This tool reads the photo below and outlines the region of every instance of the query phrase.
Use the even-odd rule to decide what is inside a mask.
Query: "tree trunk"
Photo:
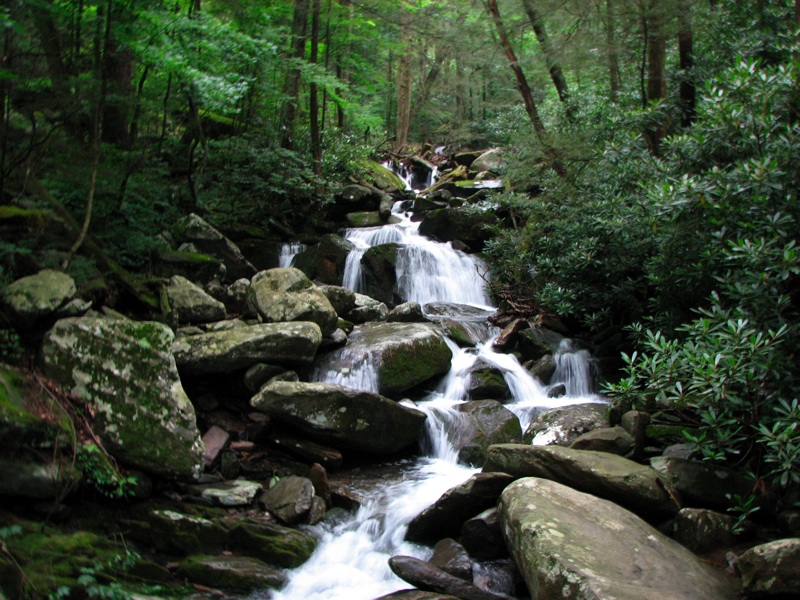
[[[409,126],[413,123],[418,115],[429,99],[432,91],[440,73],[442,64],[447,60],[449,53],[446,51],[437,50],[435,57],[427,76],[417,93],[410,110],[409,121]]]
[[[548,35],[546,29],[544,21],[539,13],[535,0],[522,0],[523,5],[536,36],[547,66],[550,76],[558,94],[560,101],[564,104],[568,120],[573,122],[575,117],[574,112],[569,102],[570,98],[567,84],[561,68],[556,58],[556,54]]]
[[[666,41],[664,33],[664,17],[663,0],[651,0],[645,18],[647,30],[647,98],[648,104],[657,103],[666,97],[665,60],[666,56]],[[660,144],[665,132],[664,122],[657,121],[651,123],[646,132],[647,141],[650,151],[654,156],[658,156],[660,152]]]
[[[412,59],[411,54],[411,29],[404,25],[401,33],[402,45],[401,54],[398,59],[397,70],[397,110],[395,136],[395,152],[402,153],[408,144],[408,135],[410,126],[411,94],[412,77],[411,68]]]
[[[609,73],[610,95],[612,103],[617,103],[620,86],[620,76],[618,58],[618,52],[615,29],[616,25],[615,0],[606,0],[606,20],[605,24],[607,45],[607,57]]]
[[[545,152],[550,157],[552,168],[561,176],[565,176],[565,170],[557,154],[548,141],[545,127],[539,115],[532,92],[510,42],[503,23],[496,0],[487,0],[487,8],[494,21],[500,42],[505,52],[518,83],[518,87],[535,133]]]
[[[299,69],[293,68],[287,75],[284,91],[287,99],[284,105],[281,125],[282,135],[281,144],[282,148],[291,150],[294,145],[294,129],[297,118],[301,74]],[[309,0],[295,0],[292,42],[292,50],[291,55],[299,60],[304,59],[307,29],[310,6]]]
[[[691,127],[695,117],[696,90],[695,85],[693,42],[693,34],[691,16],[691,2],[684,0],[678,5],[678,14],[679,30],[678,34],[679,66],[682,73],[679,92],[681,113],[681,127],[686,128]]]
[[[311,83],[309,90],[310,133],[313,159],[313,169],[316,176],[321,178],[322,174],[322,150],[319,115],[318,87],[316,83]],[[317,64],[318,60],[319,37],[320,21],[320,0],[313,0],[312,17],[311,42],[311,47],[310,60],[311,64]]]

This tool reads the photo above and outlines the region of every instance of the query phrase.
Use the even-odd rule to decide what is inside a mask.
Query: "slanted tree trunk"
[[[618,51],[616,39],[616,12],[615,4],[616,0],[606,0],[606,18],[605,23],[607,47],[607,58],[609,73],[610,96],[613,103],[617,102],[620,86],[620,76],[618,58]]]
[[[574,112],[570,104],[570,98],[567,83],[562,70],[557,60],[555,51],[547,33],[545,23],[539,12],[534,0],[522,0],[523,5],[536,36],[552,81],[558,94],[560,101],[564,104],[566,113],[568,120],[573,121],[575,117]]]
[[[551,158],[551,166],[560,176],[564,176],[566,172],[557,153],[547,139],[547,133],[538,111],[531,89],[510,42],[497,5],[497,0],[487,0],[487,8],[495,24],[499,39],[509,61],[510,67],[514,73],[518,84],[518,89],[523,99],[524,104],[535,133],[545,152]]]
[[[287,99],[284,104],[281,125],[282,132],[281,141],[281,148],[292,150],[294,143],[293,139],[295,123],[297,119],[301,74],[299,69],[295,68],[290,70],[287,76],[284,89]],[[309,0],[295,0],[291,55],[299,60],[303,59],[305,55],[305,47],[310,4]]]
[[[678,7],[678,15],[679,29],[678,36],[679,66],[682,73],[679,92],[681,115],[681,127],[686,128],[691,127],[695,117],[696,90],[695,85],[692,24],[691,15],[691,2],[682,0]]]

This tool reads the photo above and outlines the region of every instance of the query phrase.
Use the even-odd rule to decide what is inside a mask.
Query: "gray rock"
[[[555,360],[553,354],[546,354],[537,360],[531,361],[525,363],[526,367],[531,375],[544,385],[547,385],[555,372],[556,368]]]
[[[173,275],[166,285],[166,292],[172,310],[179,324],[197,324],[223,320],[226,315],[226,309],[223,303],[215,299],[189,280],[179,275]]]
[[[299,429],[308,436],[323,443],[372,454],[379,454],[395,452],[416,443],[426,417],[422,412],[402,406],[380,395],[333,384],[293,382],[271,382],[252,398],[251,405],[257,410]]]
[[[540,413],[526,430],[524,438],[537,445],[551,445],[568,446],[579,436],[589,431],[602,427],[609,427],[609,422],[607,414],[608,405],[601,403],[587,403],[564,406],[552,409]]]
[[[523,360],[537,360],[548,354],[555,355],[559,351],[561,344],[565,337],[555,331],[540,326],[536,326],[520,331],[517,336],[517,350],[522,354]]]
[[[466,463],[481,466],[485,461],[488,449],[492,444],[511,443],[520,443],[523,439],[519,420],[517,416],[499,402],[491,400],[481,400],[460,404],[455,408],[468,418],[461,426],[455,446],[459,451],[459,460]]]
[[[242,556],[226,555],[213,556],[207,555],[195,555],[180,562],[176,571],[177,576],[192,583],[216,589],[240,591],[256,591],[268,588],[277,588],[283,585],[287,579],[284,571],[267,564],[255,558]]]
[[[710,568],[683,546],[665,536],[633,514],[615,504],[551,481],[535,478],[526,478],[513,483],[503,492],[498,507],[507,544],[521,571],[532,598],[543,598],[640,600],[644,598],[709,600],[737,598],[736,589],[725,575]]]
[[[653,468],[674,486],[686,506],[724,511],[736,504],[735,495],[746,497],[752,491],[752,484],[744,475],[731,469],[707,462],[694,461],[671,457],[653,457],[649,462]]]
[[[448,537],[457,537],[464,522],[485,510],[494,506],[502,490],[514,480],[513,476],[499,472],[479,473],[471,477],[465,482],[447,491],[432,505],[424,510],[410,521],[405,538],[410,541],[427,542]]]
[[[64,457],[54,457],[52,452],[45,453],[38,451],[20,449],[13,451],[0,451],[0,497],[17,497],[41,500],[60,500],[76,489],[82,478],[80,470]]]
[[[244,376],[244,383],[247,389],[252,393],[257,393],[264,384],[272,378],[285,372],[286,368],[276,365],[272,365],[264,363],[257,363],[247,369]]]
[[[197,497],[203,502],[214,506],[231,507],[251,506],[257,495],[264,489],[261,483],[244,480],[233,480],[228,482],[191,486],[187,489],[190,494]]]
[[[497,224],[499,220],[492,211],[479,211],[462,208],[444,208],[426,212],[419,228],[419,234],[443,242],[450,242],[457,241],[466,245],[471,251],[476,252],[482,250],[487,240],[491,238],[489,226]]]
[[[327,298],[339,316],[345,315],[356,306],[356,294],[352,291],[340,286],[334,285],[322,285],[318,288]]]
[[[499,471],[511,474],[516,478],[527,477],[537,477],[555,481],[581,491],[616,502],[646,518],[655,520],[673,516],[680,508],[677,493],[668,480],[651,468],[613,454],[566,448],[558,446],[533,446],[504,444],[490,447],[486,463],[483,468],[484,472]]]
[[[179,368],[189,373],[214,373],[227,372],[249,367],[255,364],[264,362],[290,366],[312,363],[322,339],[320,328],[316,323],[304,322],[268,323],[180,338],[173,345],[172,350]]]
[[[354,247],[353,243],[340,236],[332,234],[325,234],[320,240],[318,244],[305,250],[296,256],[292,266],[304,272],[310,279],[335,286],[341,286],[343,278],[347,256]]]
[[[433,553],[429,561],[430,564],[452,575],[468,582],[472,582],[472,564],[469,556],[463,546],[451,538],[444,538],[434,545]]]
[[[421,305],[417,302],[406,302],[397,306],[390,311],[386,318],[386,322],[422,322],[426,321],[425,317],[423,314]]]
[[[502,558],[509,555],[507,550],[500,525],[496,507],[492,507],[465,521],[461,529],[460,536],[461,543],[470,556],[478,560],[490,560]]]
[[[569,447],[574,449],[583,450],[590,450],[602,452],[607,452],[624,456],[634,447],[634,439],[620,426],[595,429],[582,435],[572,442]]]
[[[206,467],[209,468],[216,462],[220,454],[225,448],[230,440],[230,434],[218,426],[214,425],[207,430],[203,436],[202,440],[204,445],[204,462]]]
[[[739,575],[744,591],[753,597],[768,597],[772,596],[789,597],[798,597],[800,593],[800,538],[785,538],[754,547],[742,554],[735,562],[735,568]]]
[[[470,374],[466,392],[471,400],[494,400],[503,401],[511,398],[511,393],[505,380],[502,371],[479,360]]]
[[[329,335],[336,330],[338,319],[337,313],[326,297],[306,276],[303,272],[295,268],[277,268],[260,272],[252,278],[247,294],[247,302],[266,323],[301,321],[318,323],[323,336]]]
[[[21,278],[9,284],[2,293],[2,302],[7,308],[10,314],[10,322],[19,329],[31,329],[39,323],[53,317],[58,309],[70,302],[75,296],[77,290],[74,280],[68,274],[57,271],[46,269],[36,274]]]
[[[178,220],[176,224],[174,233],[177,243],[190,243],[201,252],[215,257],[222,261],[226,268],[227,277],[234,281],[241,278],[251,278],[256,272],[255,267],[245,259],[241,251],[235,244],[197,214],[191,214]]]
[[[166,477],[195,477],[203,470],[203,446],[196,422],[195,411],[182,386],[171,350],[174,338],[172,331],[161,323],[127,321],[85,317],[58,321],[44,337],[41,352],[45,374],[94,407],[94,429],[113,456],[128,465]]]
[[[736,538],[733,532],[734,519],[732,516],[704,509],[684,508],[675,516],[673,527],[673,538],[698,555],[718,549],[732,546],[735,542]]]
[[[312,508],[314,493],[313,483],[308,478],[291,475],[280,479],[260,496],[259,502],[265,505],[271,514],[287,525],[293,525],[303,520]]]
[[[506,166],[501,150],[497,149],[491,149],[486,151],[472,161],[473,162],[469,165],[471,170],[478,173],[487,171],[498,174],[505,170]]]
[[[354,308],[344,315],[344,318],[356,324],[385,320],[388,315],[389,310],[385,303],[384,303],[365,295],[356,293],[355,296],[355,304]]]
[[[389,565],[392,571],[402,579],[423,590],[453,595],[462,600],[508,600],[508,597],[494,594],[483,590],[430,564],[411,556],[395,556],[389,559]]]
[[[0,364],[0,446],[12,449],[24,448],[47,449],[60,446],[66,446],[72,434],[66,423],[62,425],[48,420],[31,411],[31,405],[35,406],[37,402],[44,402],[47,407],[53,402],[45,397],[34,396],[36,402],[30,403],[30,389],[25,383],[25,376],[19,371],[11,367]]]

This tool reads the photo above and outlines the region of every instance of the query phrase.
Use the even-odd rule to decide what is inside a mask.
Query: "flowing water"
[[[381,476],[360,491],[368,499],[353,517],[343,522],[315,526],[320,544],[311,559],[290,574],[288,584],[281,590],[256,596],[276,600],[369,600],[410,586],[391,573],[387,559],[399,554],[428,558],[432,550],[403,540],[409,521],[452,487],[468,479],[477,469],[458,464],[458,443],[466,419],[455,407],[466,401],[470,375],[476,364],[500,369],[514,399],[505,405],[520,418],[523,432],[540,410],[574,403],[603,401],[592,393],[588,352],[576,351],[565,342],[555,359],[557,368],[551,383],[564,383],[568,396],[549,399],[546,387],[530,376],[514,356],[495,352],[491,344],[498,331],[486,325],[485,312],[472,310],[454,317],[468,324],[479,342],[474,348],[460,348],[452,341],[446,340],[454,354],[451,369],[431,394],[415,406],[427,415],[425,439],[420,442],[424,456],[415,461],[385,465]],[[349,230],[345,236],[357,246],[347,259],[344,285],[357,292],[362,284],[360,261],[365,251],[374,245],[393,242],[401,244],[396,267],[401,298],[423,304],[445,302],[492,310],[484,279],[487,268],[479,259],[453,249],[450,244],[435,243],[418,235],[418,225],[400,213],[399,204],[394,210],[403,220],[397,225]],[[364,390],[378,391],[377,368],[367,354],[344,347],[319,363],[313,378]]]

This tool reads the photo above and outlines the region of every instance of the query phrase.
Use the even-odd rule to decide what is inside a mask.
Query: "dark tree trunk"
[[[691,127],[695,117],[696,90],[695,83],[693,45],[693,35],[691,15],[691,3],[683,0],[678,7],[679,30],[678,35],[679,65],[681,72],[681,79],[679,92],[681,113],[681,125],[685,128]]]
[[[647,29],[647,100],[649,105],[663,100],[666,96],[665,62],[666,58],[666,41],[664,33],[664,23],[663,0],[651,0],[645,17]],[[660,152],[660,143],[665,131],[664,122],[656,121],[651,123],[646,132],[649,150],[654,156],[658,156]]]
[[[292,149],[294,145],[294,129],[297,118],[301,74],[299,69],[291,69],[287,76],[285,84],[285,92],[287,99],[284,105],[281,125],[282,133],[281,146],[286,149]],[[295,0],[291,56],[300,60],[304,58],[310,6],[309,0]]]
[[[310,133],[313,159],[313,167],[316,177],[322,177],[322,148],[319,117],[318,87],[316,83],[311,83],[309,90]],[[320,23],[320,0],[313,0],[311,38],[311,45],[310,62],[315,65],[318,61],[319,35]]]
[[[402,52],[398,59],[397,70],[397,109],[394,150],[400,154],[408,144],[408,135],[410,126],[411,94],[412,75],[411,70],[411,29],[407,26],[403,26],[402,35]]]
[[[548,35],[546,29],[544,21],[539,13],[538,9],[534,0],[522,0],[523,5],[536,36],[545,60],[552,81],[557,91],[560,100],[565,106],[567,118],[572,122],[575,117],[574,112],[569,102],[570,98],[567,84],[561,68],[556,58],[556,54]]]
[[[609,73],[610,96],[612,102],[617,103],[620,86],[620,76],[618,58],[618,51],[616,39],[616,25],[615,0],[606,0],[606,20],[605,24],[607,47],[607,57]]]

